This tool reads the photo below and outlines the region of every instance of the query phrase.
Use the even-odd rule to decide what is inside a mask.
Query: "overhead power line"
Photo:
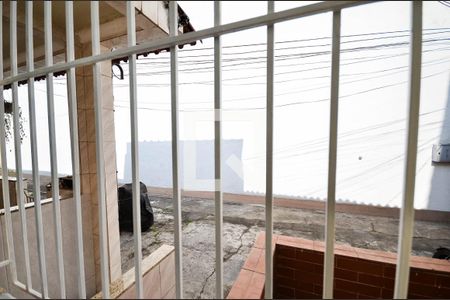
[[[281,48],[276,48],[275,51],[292,50],[296,50],[308,48],[331,47],[331,43],[324,44],[318,44],[297,46],[293,46]],[[354,40],[353,41],[341,42],[341,44],[346,44],[350,43],[363,42],[373,41],[382,39],[383,40],[397,38],[409,37],[411,35],[398,35],[400,36],[379,37],[375,38]],[[232,52],[224,52],[222,56],[237,56],[246,54],[265,53],[267,49],[255,49],[250,51]],[[148,57],[143,59],[138,63],[141,65],[147,64],[153,62],[161,62],[161,60],[165,62],[170,58],[166,57],[154,57],[148,58]],[[185,58],[200,58],[213,57],[213,54],[204,54],[200,55],[180,55],[179,59],[180,59],[182,63],[186,62]],[[446,31],[437,32],[429,33],[425,33],[424,36],[428,36],[437,34],[450,33],[450,30]],[[192,60],[189,62],[198,62],[198,60]],[[198,50],[203,50],[203,48],[199,48]],[[408,39],[405,43],[409,43]],[[222,60],[227,61],[227,58]],[[264,43],[260,45],[265,45]],[[259,58],[264,58],[263,56]]]
[[[277,69],[285,67],[300,66],[320,64],[331,64],[331,58],[325,60],[315,61],[299,61],[296,57],[290,58],[276,59],[277,64],[275,66]],[[263,66],[252,66],[250,70],[266,69],[265,65],[266,61],[262,59],[258,61],[245,62],[245,65],[241,62],[238,63],[224,64],[222,71],[229,72],[239,70],[248,70],[250,65],[259,65],[263,64]],[[409,51],[397,54],[374,55],[366,56],[342,58],[340,62],[357,61],[364,62],[369,61],[373,61],[381,59],[390,59],[402,56],[408,55]],[[205,73],[211,73],[214,69],[211,63],[211,66],[203,67],[185,68],[179,69],[179,73],[192,73],[196,74]],[[165,75],[169,74],[168,71],[151,71],[147,72],[138,72],[138,75]],[[436,48],[422,51],[423,53],[439,51],[445,50],[449,50],[450,48],[446,47]],[[279,62],[287,62],[287,64],[283,64]],[[431,47],[436,45],[427,45]],[[315,56],[311,56],[310,58]]]
[[[348,35],[342,35],[340,39],[344,39],[354,37],[359,37],[375,35],[397,34],[400,33],[411,33],[410,29],[406,29],[404,30],[388,31],[378,32],[364,33]],[[275,44],[285,44],[301,42],[307,42],[321,40],[331,39],[331,36],[322,36],[322,37],[299,39],[280,41],[275,41]],[[267,43],[252,43],[248,44],[244,44],[223,46],[222,49],[238,48],[254,46],[265,46]],[[438,31],[442,31],[446,32],[446,31],[450,30],[450,27],[443,27],[439,28],[423,28],[424,35],[430,34],[430,33]],[[212,50],[215,48],[211,47],[203,47],[201,48],[189,48],[180,50],[179,53]]]
[[[408,40],[404,42],[388,43],[356,47],[340,49],[342,54],[356,52],[354,51],[373,50],[384,50],[388,48],[396,48],[410,45]],[[328,55],[331,53],[331,49],[327,50],[319,51],[285,54],[281,54],[275,55],[275,59],[300,58],[305,58],[324,55]],[[221,60],[224,63],[239,61],[265,60],[267,56],[261,55],[263,56],[255,56],[239,57],[225,58]],[[213,63],[215,61],[213,59],[209,59],[189,60],[184,61],[181,56],[179,59],[179,65],[191,64],[200,65]],[[432,39],[423,40],[424,44],[435,42],[448,41],[450,38],[436,38]],[[169,62],[167,59],[163,62],[165,63]],[[142,62],[138,65],[142,65],[145,63]],[[204,58],[204,55],[198,57]],[[150,59],[153,60],[154,58]]]
[[[339,97],[340,100],[354,96],[378,90],[395,86],[401,85],[406,83],[409,81],[402,81],[396,83],[385,85],[380,86],[368,89],[345,95]],[[307,104],[318,103],[322,102],[329,101],[329,98],[321,98],[323,99],[307,100],[281,104],[273,106],[276,108],[280,108],[301,105]],[[224,111],[243,111],[264,110],[266,107],[244,107],[242,108],[228,108],[221,109]],[[182,112],[203,112],[212,111],[212,108],[201,108],[199,109],[189,109],[191,110],[181,109],[178,111]],[[137,108],[143,110],[160,111],[170,111],[170,109],[158,108],[139,107]],[[422,77],[422,79],[430,78],[447,72],[450,70],[445,70],[440,72],[435,73]],[[129,106],[119,105],[115,105],[115,107],[125,108],[129,108]]]
[[[222,81],[228,84],[223,85],[255,85],[266,84],[266,82],[255,82],[233,83],[229,83],[231,81],[237,81],[258,78],[265,78],[266,75],[260,74],[262,75],[245,76],[222,79]],[[409,66],[407,65],[398,67],[360,73],[349,73],[340,75],[340,77],[346,77],[358,75],[367,75],[377,73],[384,73],[390,71],[408,68]],[[315,70],[320,70],[329,69],[329,66],[323,66],[325,67],[320,67],[305,69],[280,72],[275,73],[275,76],[297,74]],[[320,76],[301,78],[296,78],[280,80],[276,80],[274,83],[278,84],[301,80],[314,79],[329,78],[331,75],[324,75]],[[213,85],[215,81],[200,81],[182,82],[178,85]],[[423,65],[434,65],[438,63],[448,62],[448,56],[444,59],[440,59],[423,62]],[[161,83],[159,84],[140,84],[139,86],[143,87],[166,86],[170,86],[170,84]],[[341,64],[341,66],[351,65],[358,62],[351,62],[353,63]],[[117,87],[129,87],[126,85],[120,85]],[[376,78],[378,77],[372,77],[366,79]],[[372,60],[365,60],[368,61],[374,61]],[[395,72],[396,74],[400,72]],[[357,82],[358,80],[354,81]]]
[[[286,55],[281,58],[276,59],[276,61],[293,60],[293,59],[297,60],[299,58],[309,58],[318,56],[327,55],[331,53],[330,51],[318,52],[306,54],[302,56],[298,54],[294,54]],[[373,57],[366,60],[362,60],[355,62],[351,62],[357,59],[352,58],[348,59],[344,59],[343,61],[351,61],[343,65],[346,65],[356,63],[374,61],[378,60],[380,58],[386,58],[390,59],[396,57],[404,56],[409,54],[409,51],[404,53],[400,53],[388,55],[378,56]],[[212,71],[214,67],[210,66],[208,67],[198,67],[192,68],[180,69],[179,72],[194,73],[208,73]],[[137,75],[145,76],[156,75],[168,75],[170,71],[150,71],[142,72],[142,71],[137,73]],[[248,64],[256,64],[265,63],[265,60],[257,61],[243,62],[247,59],[242,58],[240,63],[231,65],[234,66],[241,66],[248,70]],[[449,43],[445,43],[446,47],[439,48],[429,49],[424,50],[423,53],[432,52],[442,50],[448,50]],[[359,48],[358,49],[354,48],[351,52],[357,52],[370,49],[366,46],[365,49]],[[289,67],[294,66],[304,65],[301,60],[295,63],[290,65]],[[312,69],[307,70],[313,70],[326,69],[330,66],[323,66]],[[325,63],[329,64],[329,60],[325,61],[315,62],[311,62],[308,64]],[[198,72],[200,71],[204,71],[209,69],[209,72]],[[254,67],[249,70],[256,70]],[[264,69],[262,66],[257,69]],[[407,46],[406,42],[403,46]],[[438,44],[433,44],[434,47]],[[228,65],[224,65],[225,67]]]

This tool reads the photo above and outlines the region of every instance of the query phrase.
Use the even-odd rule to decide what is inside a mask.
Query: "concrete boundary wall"
[[[78,298],[77,280],[78,274],[76,249],[76,234],[75,205],[73,198],[69,198],[61,200],[61,212],[64,262],[67,298]],[[44,232],[44,240],[49,288],[49,294],[50,298],[59,298],[59,276],[57,270],[57,262],[56,247],[54,231],[53,208],[52,199],[42,200],[42,216]],[[87,296],[90,297],[96,293],[95,281],[94,254],[92,230],[90,201],[87,201],[86,196],[82,196],[83,224],[84,251],[86,279],[86,288]],[[35,290],[40,291],[40,278],[39,267],[37,252],[37,242],[35,224],[35,212],[34,205],[31,203],[26,206],[26,219],[28,231],[28,238],[30,258],[32,285]],[[19,213],[16,209],[12,209],[13,236],[18,278],[20,282],[25,283],[26,281],[22,235],[20,223]],[[5,288],[17,298],[30,298],[30,295],[17,288],[13,285],[8,277],[6,267],[0,270],[0,286]],[[4,214],[0,211],[0,242],[2,246],[0,249],[0,260],[5,259],[6,247]]]
[[[345,203],[336,203],[336,212],[364,215],[373,216],[378,216],[394,218],[398,219],[400,214],[400,209],[392,207],[374,206],[361,204]],[[274,196],[274,206],[302,209],[319,210],[325,210],[325,204],[324,200],[316,200],[300,198]],[[441,222],[450,222],[450,212],[430,210],[419,210],[415,209],[415,220]],[[224,201],[251,204],[265,204],[265,195],[223,193]],[[188,197],[206,199],[214,199],[214,192],[200,191],[182,190],[182,197]],[[155,187],[148,187],[150,196],[155,196],[172,197],[172,189]]]

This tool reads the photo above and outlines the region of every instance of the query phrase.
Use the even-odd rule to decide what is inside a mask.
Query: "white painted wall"
[[[397,207],[401,204],[406,134],[408,45],[400,47],[342,54],[339,118],[337,196],[343,201]],[[325,199],[326,193],[329,105],[327,101],[294,105],[289,103],[314,101],[329,98],[330,55],[276,61],[275,73],[298,71],[275,76],[275,105],[290,105],[275,109],[275,128],[274,193],[282,195]],[[265,54],[263,45],[246,48],[224,48],[224,60],[242,57],[263,57],[260,64],[234,65],[223,73],[223,96],[225,109],[240,109],[223,113],[223,140],[242,140],[241,162],[233,162],[243,173],[243,191],[263,193],[265,189],[265,109],[265,99]],[[438,36],[447,40],[424,43],[422,94],[415,207],[419,209],[432,209],[450,211],[450,165],[431,165],[431,149],[433,144],[449,142],[449,106],[450,32],[437,35],[424,34],[426,41]],[[211,141],[213,137],[213,70],[191,71],[196,68],[212,66],[212,39],[206,39],[194,47],[186,46],[180,53],[180,138],[184,141]],[[139,139],[141,143],[169,143],[171,138],[169,74],[168,55],[161,53],[138,61]],[[344,10],[342,16],[342,35],[404,30],[410,27],[410,2],[383,2]],[[114,80],[116,139],[118,178],[125,179],[130,172],[127,151],[130,140],[127,76],[124,81]],[[276,42],[331,36],[331,13],[276,24]],[[71,173],[66,95],[63,77],[55,81],[59,173]],[[37,82],[39,161],[41,170],[49,172],[48,135],[46,113],[45,82]],[[264,14],[267,9],[265,1],[245,2],[223,2],[223,23]],[[197,30],[213,26],[212,2],[185,1],[182,5]],[[450,28],[450,9],[437,2],[424,2],[424,29],[439,28]],[[140,164],[156,171],[162,161],[165,169],[142,180],[153,182],[152,176],[159,176],[164,185],[171,181],[171,174],[167,169],[167,152],[161,153],[154,149],[140,155]],[[223,46],[257,43],[265,43],[265,27],[223,36]],[[330,39],[293,44],[308,47],[276,51],[275,55],[291,55],[316,51],[330,51]],[[347,43],[355,38],[344,37],[342,49],[383,43],[409,41],[407,34],[402,37],[354,43]],[[194,162],[189,158],[192,168],[213,169],[212,162],[201,157],[212,157],[212,147]],[[22,144],[24,169],[31,169],[29,135]],[[358,57],[371,57],[384,55],[384,59],[355,64],[345,64]],[[276,11],[308,3],[302,2],[276,2]],[[26,87],[20,87],[20,103],[26,116],[27,108]],[[198,189],[208,190],[213,186],[207,183],[197,184]],[[9,166],[14,167],[12,151],[7,158]],[[286,48],[293,45],[280,43],[277,48]],[[324,69],[301,71],[319,66]],[[189,169],[182,174],[197,174]],[[225,66],[237,62],[224,61]],[[235,77],[250,77],[236,81]],[[246,54],[229,54],[248,51]]]
[[[181,180],[181,184],[185,189],[192,190],[214,190],[214,161],[213,150],[214,144],[212,140],[206,141],[197,141],[181,141],[180,146],[181,159],[180,164]],[[172,166],[171,145],[170,141],[146,141],[140,142],[139,149],[141,154],[139,167],[140,171],[140,180],[149,186],[164,187],[172,187]],[[244,193],[244,175],[242,171],[242,140],[225,140],[223,143],[222,163],[224,180],[221,185],[225,191],[233,193]],[[124,164],[118,167],[120,170],[124,170],[124,176],[118,178],[120,183],[128,183],[132,181],[131,176],[131,147],[128,143]]]

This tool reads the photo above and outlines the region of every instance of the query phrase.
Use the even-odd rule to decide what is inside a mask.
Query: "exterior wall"
[[[78,293],[77,286],[78,274],[76,249],[76,223],[74,211],[76,206],[72,197],[61,201],[61,211],[63,246],[63,251],[66,285],[67,298],[78,298]],[[59,298],[59,276],[57,271],[56,248],[54,230],[53,209],[52,200],[43,202],[42,209],[42,216],[44,232],[44,239],[49,289],[49,294],[50,298]],[[82,197],[84,250],[85,264],[86,286],[87,297],[91,297],[96,291],[95,282],[95,269],[93,255],[93,237],[91,227],[91,216],[90,203],[86,197]],[[37,249],[37,240],[35,226],[35,208],[32,206],[26,209],[26,217],[28,232],[28,238],[32,281],[32,285],[35,290],[40,291],[40,278]],[[24,253],[22,239],[22,234],[18,210],[12,213],[14,246],[18,278],[19,282],[26,283],[26,278],[24,260]],[[7,276],[6,267],[0,270],[0,286],[7,288],[9,292],[17,298],[30,298],[30,295],[15,287]],[[0,241],[3,247],[0,247],[0,260],[5,259],[6,246],[5,231],[1,229],[0,236]],[[1,227],[5,229],[4,214],[0,216]]]
[[[181,173],[180,183],[183,189],[191,190],[214,191],[214,156],[211,154],[214,148],[214,140],[199,140],[197,141],[180,141],[180,175]],[[143,141],[138,144],[141,155],[139,160],[140,180],[149,186],[166,187],[172,187],[172,166],[171,145],[171,141]],[[228,140],[224,139],[222,142],[222,171],[223,177],[222,188],[224,192],[239,193],[244,193],[244,187],[242,165],[236,162],[242,161],[243,140]],[[122,163],[121,169],[124,170],[122,179],[118,173],[119,181],[126,183],[131,182],[131,144],[128,142],[126,155],[123,158],[118,156],[118,164]]]
[[[395,276],[396,255],[393,253],[336,245],[334,291],[334,297],[338,299],[361,298],[373,298],[392,299],[394,286]],[[274,258],[274,298],[305,299],[322,298],[324,246],[322,242],[311,241],[297,238],[279,237],[276,246]],[[408,298],[450,298],[450,261],[421,257],[412,257]]]
[[[324,242],[278,235],[274,235],[272,247],[274,258],[274,298],[281,299],[322,299],[324,247]],[[388,252],[356,248],[343,245],[335,245],[334,298],[339,299],[373,298],[392,299],[395,279],[396,254]],[[424,298],[437,299],[450,297],[450,261],[423,257],[412,256],[410,263],[410,277],[408,298]],[[263,231],[258,235],[254,245],[240,273],[228,295],[227,299],[263,299],[264,293],[265,251],[265,235]]]
[[[90,200],[92,213],[92,222],[93,242],[95,261],[97,290],[101,290],[101,278],[100,265],[98,207],[97,185],[96,144],[95,140],[96,136],[93,93],[93,75],[92,66],[86,66],[76,70],[77,90],[77,103],[81,177],[82,184],[81,188],[82,194],[87,196]],[[104,184],[106,188],[108,247],[110,282],[117,280],[122,276],[120,253],[120,237],[118,219],[117,190],[116,161],[112,84],[111,61],[101,62],[101,96],[103,120],[103,158],[105,162],[105,180]],[[87,56],[91,51],[91,44],[86,44],[82,49],[78,49],[78,55]],[[110,51],[105,47],[101,47],[101,52]]]
[[[450,199],[450,185],[448,184],[450,176],[450,163],[432,163],[432,169],[433,167],[432,176],[430,181],[429,202],[429,207],[432,209],[439,209],[443,207],[448,211],[450,211],[450,201],[447,200]],[[450,85],[449,87],[445,112],[444,120],[441,133],[439,140],[439,144],[450,144]]]

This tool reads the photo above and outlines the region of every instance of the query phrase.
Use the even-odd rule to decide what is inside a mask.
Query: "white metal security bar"
[[[51,176],[53,214],[55,230],[55,237],[58,273],[59,277],[60,297],[65,299],[65,282],[64,265],[62,249],[62,240],[61,217],[59,193],[59,186],[57,162],[55,117],[54,98],[53,73],[49,73],[46,77],[47,91],[48,119],[50,150]],[[45,65],[49,66],[53,65],[52,17],[52,1],[44,1],[44,19],[45,41]]]
[[[10,205],[10,194],[8,180],[2,180],[2,184],[5,213],[5,224],[6,244],[7,248],[6,254],[8,258],[0,263],[1,267],[8,267],[8,275],[12,278],[12,284],[36,297],[41,297],[41,294],[32,289],[31,284],[31,278],[29,264],[27,232],[23,201],[19,196],[19,214],[22,232],[22,239],[24,246],[26,277],[26,284],[19,282],[17,278],[14,244],[12,232],[12,225]],[[11,47],[10,52],[11,60],[11,77],[15,72],[17,75],[17,27],[16,23],[17,9],[17,5],[15,4],[10,7],[10,40],[15,41],[15,45]],[[0,147],[2,166],[2,177],[8,179],[8,174],[5,137],[5,129],[4,122],[0,122]],[[0,6],[0,54],[0,78],[3,78],[3,2]],[[17,100],[17,84],[12,84],[13,95]],[[4,86],[0,86],[0,101],[4,104],[3,92]],[[4,120],[4,105],[0,105],[0,118]],[[23,186],[18,185],[17,192],[22,193]],[[16,175],[21,178],[22,169]],[[14,33],[15,37],[11,37],[11,33]],[[14,108],[14,113],[17,112],[17,108]],[[18,164],[21,166],[21,159]]]
[[[52,76],[54,72],[67,71],[67,82],[74,193],[77,227],[77,255],[79,276],[78,287],[79,297],[86,297],[84,266],[77,120],[75,67],[93,65],[93,81],[96,137],[97,187],[99,205],[100,265],[103,298],[110,298],[110,282],[108,266],[105,179],[105,162],[103,158],[103,128],[101,108],[100,62],[117,58],[128,56],[130,64],[130,110],[132,146],[133,214],[136,296],[143,298],[141,238],[140,225],[140,197],[139,170],[136,69],[136,53],[170,47],[173,191],[175,230],[175,250],[176,296],[181,299],[183,295],[181,223],[181,200],[179,174],[178,73],[177,46],[197,40],[214,37],[214,116],[215,182],[216,298],[223,298],[223,210],[221,160],[221,90],[221,35],[267,25],[267,84],[266,173],[266,269],[265,298],[273,298],[272,216],[273,202],[273,139],[274,109],[274,23],[333,11],[332,60],[330,106],[330,127],[327,206],[326,211],[326,245],[325,249],[323,297],[330,300],[333,296],[334,244],[334,231],[338,118],[341,9],[368,3],[351,1],[323,2],[274,13],[274,1],[269,1],[267,15],[222,25],[220,2],[214,3],[214,27],[178,36],[177,2],[172,0],[169,4],[169,37],[136,45],[135,9],[131,2],[127,3],[128,46],[112,52],[100,53],[99,14],[99,2],[93,1],[91,5],[92,55],[75,60],[74,50],[73,2],[66,1],[66,26],[67,62],[57,65],[53,64],[51,21],[51,2],[44,3],[46,66],[34,70],[33,43],[32,2],[26,2],[26,21],[27,71],[19,74],[17,70],[17,2],[11,1],[10,15],[11,73],[7,79],[3,78],[2,30],[0,26],[0,56],[1,61],[0,86],[2,93],[4,85],[11,84],[14,104],[15,149],[18,180],[22,175],[20,143],[17,124],[18,108],[17,81],[27,80],[30,111],[31,142],[38,251],[42,294],[32,289],[26,233],[26,223],[21,196],[24,187],[19,184],[17,189],[25,253],[26,285],[17,280],[8,187],[7,181],[2,180],[5,208],[7,259],[0,263],[0,267],[7,266],[14,285],[37,297],[48,297],[48,292],[39,190],[39,171],[37,161],[36,119],[33,77],[45,75],[47,80],[49,121],[54,211],[58,270],[60,277],[60,296],[65,297],[63,258],[60,233],[61,227],[57,175]],[[412,13],[412,34],[410,72],[410,96],[406,172],[399,238],[398,265],[395,283],[395,298],[407,297],[409,267],[409,255],[411,248],[414,211],[414,188],[417,146],[418,118],[420,98],[420,86],[422,27],[422,4],[414,1]],[[4,178],[8,178],[4,126],[0,124],[0,152]],[[0,104],[0,118],[4,117],[4,106]],[[3,92],[0,97],[3,102]]]
[[[174,224],[175,263],[176,297],[179,299],[183,298],[183,287],[182,264],[182,223],[181,200],[181,194],[179,170],[179,121],[178,98],[178,60],[177,45],[175,44],[170,46],[170,60],[171,82],[171,116],[172,138],[172,155],[173,189]],[[170,1],[169,6],[169,31],[170,38],[174,38],[178,36],[178,24],[177,1]]]
[[[324,271],[323,299],[333,299],[334,266],[334,252],[335,230],[335,211],[336,189],[337,138],[338,132],[338,113],[339,91],[339,77],[340,55],[340,18],[341,14],[340,10],[335,10],[333,14],[332,53],[331,80],[330,109],[330,122],[329,145],[328,174],[328,187],[326,209],[325,242]]]
[[[406,299],[408,295],[409,271],[409,265],[413,234],[414,224],[414,199],[417,153],[417,147],[419,120],[420,100],[421,73],[422,41],[422,13],[423,5],[421,1],[412,1],[411,39],[410,62],[409,73],[410,71],[409,90],[409,102],[407,143],[403,197],[400,220],[397,260],[394,295],[394,299]]]
[[[17,280],[15,265],[15,261],[12,231],[12,225],[10,211],[9,182],[3,179],[8,177],[7,159],[6,148],[6,136],[4,122],[0,122],[0,151],[2,167],[2,194],[5,211],[5,232],[7,247],[7,254],[8,258],[2,262],[2,266],[8,266],[8,274],[15,280]],[[1,70],[0,74],[0,78],[3,79],[3,4],[0,7],[0,55],[0,66]],[[4,120],[4,105],[0,105],[0,116],[1,120]],[[1,103],[4,103],[3,92],[3,86],[1,86],[0,92],[0,99]]]
[[[141,266],[142,256],[141,227],[140,192],[139,167],[139,157],[138,122],[137,99],[136,65],[136,54],[129,55],[129,68],[130,102],[131,138],[132,164],[132,194],[133,216],[133,230],[134,246],[135,276],[136,298],[143,298],[142,268]],[[127,25],[128,37],[128,46],[134,46],[136,42],[135,11],[131,1],[127,1]]]
[[[16,22],[17,18],[17,3],[13,3],[10,8],[10,49],[11,75],[15,75],[18,73],[17,62],[17,26]],[[20,199],[21,194],[23,189],[22,182],[23,177],[21,167],[21,147],[20,134],[18,128],[18,118],[13,117],[15,156],[15,162],[19,169],[16,173],[18,183],[16,187],[16,191],[19,197],[19,203],[23,203]],[[12,233],[7,232],[7,238],[10,239],[10,244],[13,249],[9,249],[11,266],[11,272],[14,280],[17,280],[17,273],[15,259],[14,243]],[[19,108],[18,101],[18,84],[16,83],[11,86],[12,91],[13,111],[14,115],[17,116]],[[9,201],[5,201],[4,205],[8,215],[5,214],[6,222],[10,224],[8,226],[12,231],[12,224],[10,210],[10,198]]]
[[[270,23],[267,27],[267,78],[266,91],[267,95],[266,114],[266,191],[265,214],[265,268],[265,299],[273,299],[273,264],[272,245],[273,223],[273,139],[274,105],[274,25]],[[268,14],[274,14],[274,1],[268,1]]]
[[[82,223],[81,189],[80,182],[80,163],[78,143],[78,120],[76,98],[76,77],[75,68],[70,68],[67,72],[67,88],[69,115],[71,151],[72,157],[72,166],[73,198],[75,202],[76,227],[77,243],[78,285],[78,296],[81,298],[86,298],[86,288],[84,262],[83,234]],[[66,28],[67,60],[69,62],[75,60],[74,35],[73,1],[66,1],[65,4]]]
[[[48,297],[48,290],[46,266],[45,253],[43,238],[42,216],[40,202],[40,180],[38,162],[37,139],[36,110],[34,88],[34,78],[28,78],[28,95],[30,122],[30,131],[31,149],[32,167],[33,189],[35,208],[35,219],[37,235],[38,254],[41,285],[41,292],[44,297]],[[33,6],[32,2],[26,2],[26,38],[27,60],[27,72],[31,72],[34,68],[33,27]],[[24,242],[25,262],[29,261],[28,237],[23,236]],[[31,287],[31,276],[30,278],[30,282],[27,281],[27,287]],[[27,266],[26,267],[27,278],[29,270]],[[24,210],[22,210],[21,215],[25,216]],[[21,224],[26,227],[26,221]],[[15,168],[19,169],[20,168],[17,164]],[[20,145],[15,147],[20,149]],[[22,232],[26,235],[26,230]],[[20,195],[23,193],[19,190]]]
[[[101,91],[101,76],[100,63],[96,62],[93,66],[93,82],[95,119],[96,137],[96,154],[97,176],[97,187],[99,211],[99,228],[100,260],[102,291],[102,297],[106,299],[110,298],[109,265],[108,261],[107,228],[106,203],[105,186],[104,184],[105,180],[105,162],[103,159],[103,127],[102,114]],[[99,2],[95,1],[91,1],[90,7],[91,11],[92,55],[100,55],[100,50],[99,14]]]
[[[214,107],[215,111],[214,130],[214,148],[215,164],[214,168],[215,178],[215,225],[216,261],[215,265],[216,269],[216,298],[220,299],[224,297],[223,292],[223,197],[221,179],[222,181],[222,166],[221,143],[222,127],[221,120],[222,98],[222,69],[222,58],[221,37],[217,35],[214,39]],[[218,26],[221,25],[221,1],[214,1],[214,26]]]

